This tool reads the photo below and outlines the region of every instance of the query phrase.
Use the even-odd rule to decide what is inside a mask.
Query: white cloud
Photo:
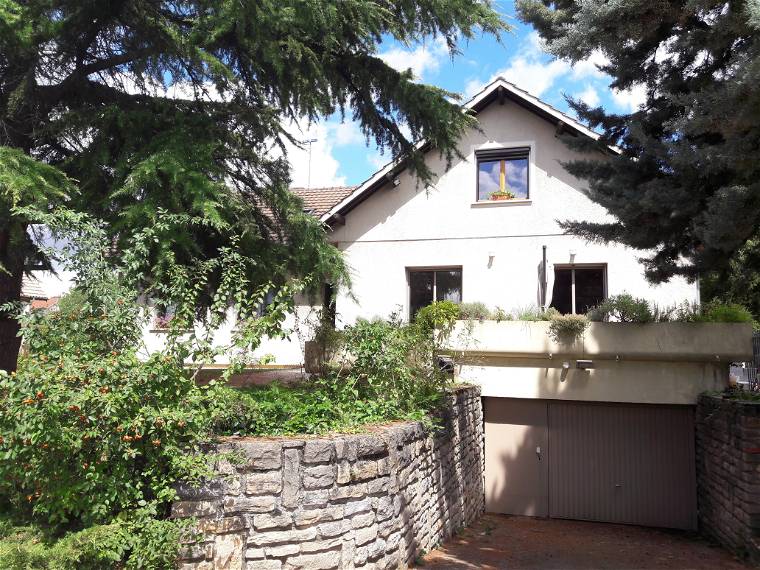
[[[582,92],[574,96],[577,99],[579,99],[586,104],[591,107],[595,107],[599,105],[600,101],[600,97],[596,89],[592,86],[587,86],[587,88]]]
[[[589,57],[572,65],[572,77],[577,80],[589,77],[600,78],[605,77],[605,73],[600,70],[598,66],[603,66],[609,64],[609,59],[599,50],[595,50]]]
[[[485,82],[475,79],[468,81],[465,87],[465,95],[469,98],[481,90],[484,86],[500,76],[533,95],[539,97],[551,89],[559,79],[569,76],[571,80],[578,80],[586,78],[602,78],[606,75],[596,67],[605,64],[609,61],[601,51],[595,51],[586,59],[572,65],[565,60],[555,59],[547,53],[538,33],[534,31],[529,34],[521,50],[510,60],[509,65],[497,71]]]
[[[314,187],[337,186],[346,184],[345,176],[338,175],[340,164],[333,154],[335,145],[336,137],[332,128],[326,123],[313,124],[307,127],[302,127],[294,122],[285,127],[293,137],[301,141],[316,139],[311,145],[302,143],[301,148],[287,141],[286,145],[287,155],[291,168],[292,185],[298,187],[310,186]]]
[[[567,74],[571,70],[571,66],[565,61],[556,59],[546,60],[547,55],[542,47],[540,37],[536,32],[532,32],[528,37],[526,44],[510,62],[508,66],[495,72],[488,81],[484,82],[476,80],[471,80],[466,84],[465,93],[467,97],[471,97],[481,90],[484,86],[500,76],[535,96],[540,96],[554,85],[555,81],[560,77]]]
[[[327,123],[327,128],[328,134],[333,140],[335,146],[363,145],[365,142],[365,138],[362,133],[357,122],[349,121],[350,122]]]
[[[627,90],[611,90],[612,97],[615,104],[622,109],[628,112],[633,112],[638,110],[640,106],[646,102],[646,87],[642,84],[638,84]]]
[[[379,54],[378,57],[395,69],[399,71],[404,71],[410,68],[414,75],[415,79],[420,80],[427,74],[436,72],[440,67],[443,62],[449,55],[448,48],[444,39],[440,37],[428,43],[422,44],[411,50],[395,47]]]

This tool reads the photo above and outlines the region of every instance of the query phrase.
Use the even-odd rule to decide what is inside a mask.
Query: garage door
[[[490,512],[575,519],[688,529],[696,528],[696,496],[693,409],[687,406],[671,406],[572,402],[499,398],[484,398],[486,469],[486,509]]]

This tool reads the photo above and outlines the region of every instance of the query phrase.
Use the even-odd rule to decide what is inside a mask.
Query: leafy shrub
[[[588,312],[589,319],[593,321],[606,321],[610,320],[627,323],[645,323],[652,322],[654,318],[648,302],[644,299],[640,298],[635,298],[629,294],[625,293],[619,295],[610,297]]]
[[[141,338],[144,313],[137,301],[136,288],[130,285],[127,268],[140,265],[139,254],[127,259],[124,271],[115,271],[103,255],[103,230],[79,215],[50,220],[49,227],[61,222],[70,251],[61,254],[67,268],[78,272],[78,292],[56,311],[30,311],[19,316],[25,353],[16,374],[0,373],[0,502],[15,524],[33,525],[41,531],[15,531],[0,541],[0,568],[67,568],[62,560],[75,561],[78,567],[170,568],[175,564],[178,537],[186,523],[167,519],[169,503],[175,498],[174,483],[180,479],[191,482],[209,474],[208,458],[194,452],[211,436],[212,420],[219,410],[218,385],[197,386],[194,375],[201,369],[187,370],[184,364],[211,361],[217,352],[228,351],[242,361],[265,335],[278,335],[286,311],[292,306],[292,288],[283,287],[263,317],[244,321],[231,347],[212,348],[208,337],[182,336],[195,315],[193,309],[211,272],[225,284],[215,299],[204,335],[212,335],[232,299],[240,299],[241,314],[250,314],[258,298],[243,297],[238,289],[241,260],[230,250],[223,251],[219,259],[202,264],[197,272],[177,273],[172,289],[165,292],[178,309],[163,350],[147,355],[142,350]],[[237,371],[235,365],[225,372],[225,377]]]
[[[693,316],[693,322],[744,323],[753,323],[753,315],[743,306],[736,304],[708,303],[702,307],[701,311]]]
[[[516,310],[515,320],[522,321],[550,321],[553,317],[561,315],[560,313],[555,307],[550,307],[545,310],[535,306],[531,306]]]
[[[509,321],[513,319],[512,315],[504,310],[502,307],[497,306],[491,316],[494,320],[498,322],[505,321]]]
[[[551,318],[548,332],[549,336],[556,342],[572,342],[586,331],[590,323],[588,319],[585,315],[569,314],[567,315],[555,315]]]
[[[471,303],[461,303],[459,306],[459,319],[464,320],[477,320],[481,321],[491,318],[491,313],[485,304],[481,302],[473,302]]]

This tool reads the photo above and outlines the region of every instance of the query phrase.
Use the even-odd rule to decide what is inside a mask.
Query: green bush
[[[588,316],[591,321],[607,321],[611,320],[619,322],[630,323],[644,323],[653,322],[654,318],[653,314],[648,302],[642,298],[635,298],[628,293],[624,293],[619,295],[610,297],[602,302],[596,307],[588,311]]]
[[[582,335],[586,330],[590,324],[588,319],[585,315],[569,314],[567,315],[554,315],[550,320],[548,334],[555,342],[571,342]]]
[[[473,302],[471,303],[461,303],[459,306],[459,319],[464,320],[477,320],[482,321],[490,318],[491,314],[487,306],[481,302]]]
[[[498,322],[509,321],[513,319],[512,315],[504,310],[502,307],[497,306],[491,315],[494,320]]]
[[[545,310],[535,306],[528,307],[522,308],[516,310],[515,320],[522,321],[531,321],[535,322],[540,321],[548,321],[561,314],[556,308],[550,307]]]
[[[693,315],[692,320],[695,322],[735,323],[753,323],[753,315],[743,306],[736,304],[708,303],[702,307],[701,311]]]

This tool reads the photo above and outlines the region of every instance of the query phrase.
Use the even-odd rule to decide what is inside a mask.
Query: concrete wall
[[[242,464],[218,463],[218,477],[197,489],[182,485],[179,490],[180,500],[173,505],[173,517],[197,517],[201,538],[182,547],[179,567],[184,570],[219,569],[266,570],[270,569],[385,568],[406,567],[421,551],[427,551],[473,521],[483,510],[483,440],[480,390],[472,387],[457,389],[451,396],[443,428],[436,436],[425,432],[419,423],[403,423],[374,429],[368,434],[306,439],[279,438],[232,440],[219,446],[219,450],[240,452],[245,460]]]
[[[585,184],[571,176],[559,163],[579,157],[555,137],[555,126],[516,104],[507,102],[504,106],[493,104],[477,116],[484,132],[469,131],[458,146],[465,159],[455,160],[449,169],[435,152],[428,153],[428,164],[435,176],[434,183],[429,189],[417,186],[417,180],[407,173],[400,174],[400,186],[386,185],[346,215],[344,226],[337,226],[329,236],[345,253],[353,272],[353,301],[345,294],[338,299],[338,311],[344,321],[351,324],[357,317],[386,316],[399,308],[404,316],[408,315],[407,267],[459,266],[463,267],[463,301],[479,301],[508,310],[538,304],[539,267],[542,257],[542,245],[547,245],[549,265],[570,263],[571,250],[575,252],[574,263],[607,263],[607,293],[611,295],[626,291],[664,305],[697,300],[696,286],[677,278],[667,284],[652,287],[643,277],[642,267],[636,259],[644,253],[619,246],[587,244],[582,240],[562,234],[557,220],[570,219],[596,221],[609,219],[604,210],[580,193]],[[530,200],[476,203],[476,149],[511,146],[531,146]],[[495,253],[489,263],[489,252]]]
[[[752,354],[750,324],[679,323],[628,324],[624,323],[592,323],[582,338],[573,342],[555,342],[548,336],[548,322],[501,322],[487,321],[482,323],[460,323],[452,336],[451,348],[459,364],[457,374],[461,381],[480,385],[484,396],[519,398],[544,398],[565,400],[694,405],[699,394],[705,391],[721,390],[728,386],[728,368],[731,361],[748,359]],[[576,368],[577,360],[592,360],[594,368],[586,370]]]
[[[701,531],[740,555],[746,555],[756,563],[760,563],[760,402],[746,402],[726,400],[716,396],[702,395],[697,406],[697,471],[699,522]]]

